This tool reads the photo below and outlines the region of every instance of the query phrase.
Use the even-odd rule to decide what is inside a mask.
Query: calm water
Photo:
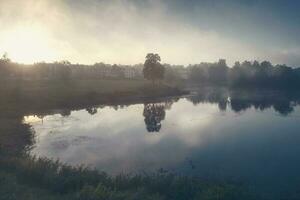
[[[64,162],[74,165],[84,164],[112,174],[123,172],[132,173],[150,172],[163,169],[181,174],[198,176],[205,179],[214,180],[228,180],[275,186],[283,190],[286,186],[291,190],[299,190],[300,178],[300,109],[297,96],[267,91],[258,93],[252,92],[231,92],[224,90],[205,90],[188,97],[146,104],[137,104],[126,106],[104,106],[71,112],[63,115],[55,114],[42,117],[28,116],[24,117],[25,122],[32,124],[36,134],[36,143],[31,153],[35,155],[59,159]]]

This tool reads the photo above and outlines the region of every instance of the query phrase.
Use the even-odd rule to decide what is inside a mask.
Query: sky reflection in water
[[[105,107],[92,110],[73,111],[69,116],[63,117],[59,114],[45,116],[42,121],[32,117],[25,117],[25,121],[32,124],[36,134],[36,144],[31,153],[36,155],[57,158],[64,162],[75,165],[84,164],[114,174],[122,172],[129,173],[135,173],[155,171],[162,168],[173,172],[190,175],[195,175],[207,179],[227,179],[239,181],[246,181],[260,183],[279,181],[283,184],[299,183],[300,177],[298,170],[300,166],[300,139],[299,130],[300,110],[296,100],[287,101],[273,97],[271,102],[254,99],[241,98],[237,100],[231,97],[211,95],[209,98],[199,95],[197,96],[155,104],[137,104],[122,108]],[[263,94],[263,100],[268,99]]]

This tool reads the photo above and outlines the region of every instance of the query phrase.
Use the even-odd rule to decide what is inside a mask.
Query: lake
[[[35,144],[31,149],[30,154],[38,156],[53,158],[72,165],[85,165],[114,175],[120,173],[149,173],[159,171],[166,171],[179,174],[195,176],[208,180],[230,181],[253,184],[257,186],[263,186],[264,191],[269,190],[284,194],[287,190],[299,193],[300,179],[300,115],[299,96],[294,93],[285,93],[273,91],[230,91],[226,89],[213,89],[209,88],[193,92],[191,95],[179,98],[170,98],[139,104],[91,107],[83,110],[65,112],[38,117],[33,115],[24,117],[24,122],[31,124],[35,132]]]

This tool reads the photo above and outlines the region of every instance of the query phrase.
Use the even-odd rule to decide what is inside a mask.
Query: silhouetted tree
[[[252,65],[253,68],[257,70],[258,70],[260,66],[259,62],[255,60]]]
[[[8,56],[8,54],[9,53],[5,52],[2,57],[1,60],[1,61],[6,62],[10,62],[10,60]]]
[[[119,78],[124,77],[124,72],[121,67],[117,66],[119,65],[114,64],[111,68],[111,72],[114,74],[115,78]]]
[[[164,77],[165,70],[164,66],[160,64],[161,59],[159,55],[157,54],[156,54],[151,53],[147,54],[143,70],[144,78],[148,80],[151,80],[153,83],[158,80],[162,80]]]
[[[60,80],[67,81],[71,78],[71,63],[68,61],[62,60],[64,61],[57,62],[56,65],[56,70],[55,75],[56,73],[56,78]]]
[[[9,74],[10,68],[10,59],[8,58],[8,54],[6,53],[5,52],[0,60],[0,77],[5,77],[7,78]]]
[[[210,82],[212,82],[219,85],[223,85],[226,84],[227,80],[227,76],[228,68],[225,59],[220,59],[218,63],[215,63],[211,65],[208,69],[209,79],[210,77]]]
[[[168,82],[176,82],[182,80],[182,77],[180,75],[180,70],[185,70],[183,66],[176,66],[172,65],[172,66],[168,64],[164,64],[165,70],[164,79]]]

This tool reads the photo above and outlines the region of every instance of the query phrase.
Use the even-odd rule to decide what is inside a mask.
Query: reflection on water
[[[146,128],[148,132],[159,132],[161,128],[161,121],[165,119],[165,115],[166,115],[165,111],[165,107],[164,103],[154,103],[152,104],[145,104],[144,107],[143,115],[145,118],[145,122]]]
[[[130,173],[154,171],[161,168],[174,172],[189,175],[193,175],[212,180],[216,179],[252,182],[263,185],[273,185],[277,190],[294,189],[300,185],[300,159],[299,155],[300,149],[299,118],[300,120],[299,97],[295,94],[284,94],[270,91],[258,92],[251,92],[229,91],[225,89],[209,89],[198,91],[188,97],[158,102],[125,106],[113,106],[92,107],[85,110],[68,112],[64,111],[59,114],[44,116],[43,120],[39,121],[31,117],[25,117],[24,120],[32,124],[36,134],[36,143],[31,154],[56,158],[73,165],[84,164],[114,174],[122,172]]]
[[[98,112],[96,107],[88,107],[90,108],[86,108],[86,110],[89,114],[93,115],[97,113]]]
[[[7,155],[12,156],[20,155],[29,151],[33,148],[35,143],[34,136],[34,132],[28,124],[24,124],[22,123],[23,117],[20,115],[15,115],[11,116],[6,114],[4,112],[0,113],[0,157],[2,158]],[[34,124],[38,118],[27,117],[26,120],[31,120]]]
[[[253,107],[258,110],[262,111],[266,109],[273,108],[274,110],[282,115],[287,115],[293,112],[295,106],[299,105],[300,95],[299,93],[292,92],[274,91],[242,91],[234,90],[232,91],[222,88],[213,89],[209,88],[205,88],[196,92],[196,94],[187,99],[192,102],[196,105],[203,102],[216,103],[221,111],[226,111],[228,104],[232,110],[237,113],[244,111]]]

